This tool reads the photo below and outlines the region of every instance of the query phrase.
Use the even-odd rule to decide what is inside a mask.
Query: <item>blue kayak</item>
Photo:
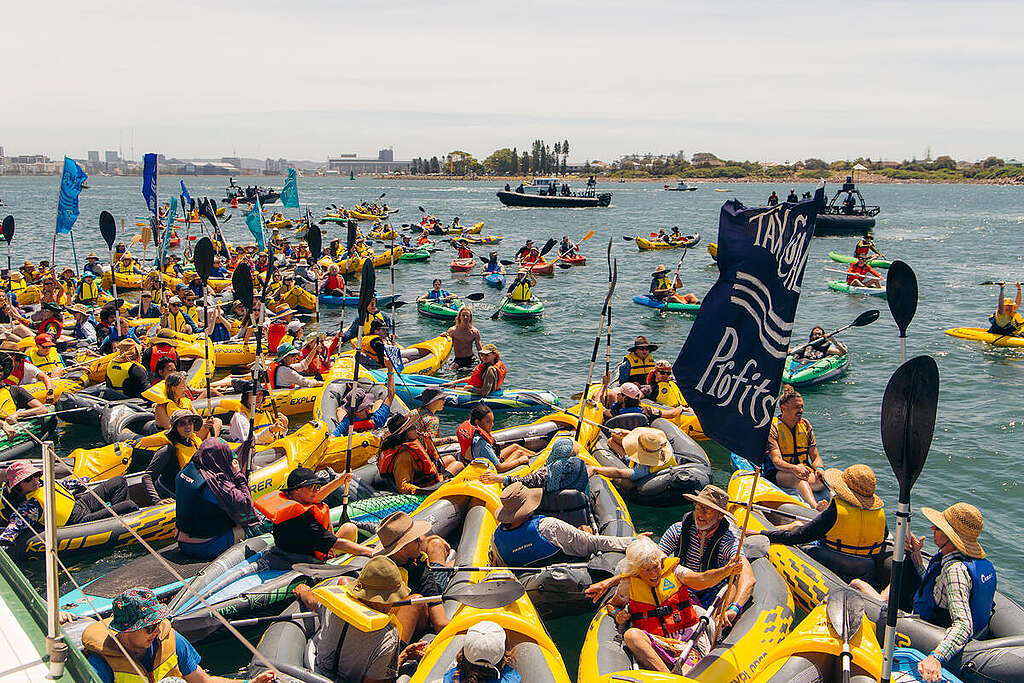
[[[319,298],[320,305],[355,307],[359,304],[359,296],[346,296],[344,297],[321,294]],[[387,295],[389,296],[377,296],[378,306],[382,308],[391,304],[398,296]]]
[[[501,273],[489,273],[484,276],[484,280],[487,285],[496,288],[503,288],[506,283],[505,275]]]
[[[558,405],[558,396],[546,390],[502,389],[482,398],[468,391],[451,387],[443,388],[446,406],[455,409],[469,410],[479,403],[483,403],[495,411],[534,412],[546,412],[552,410],[548,404]],[[425,375],[403,374],[397,377],[396,394],[409,406],[419,405],[419,397],[425,389],[438,386],[449,380]],[[378,370],[367,371],[378,382],[383,383],[387,380],[386,371]]]

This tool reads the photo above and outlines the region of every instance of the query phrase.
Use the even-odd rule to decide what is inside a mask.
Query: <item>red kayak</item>
[[[476,261],[474,258],[466,258],[464,259],[454,259],[450,265],[450,269],[454,272],[469,272],[475,267]]]
[[[529,269],[533,274],[544,275],[553,275],[555,265],[554,262],[542,262],[536,262],[532,264],[528,263],[525,264],[521,263],[519,267],[523,270]]]
[[[571,257],[562,257],[561,262],[571,265],[576,266],[581,266],[586,265],[586,257],[581,255]]]

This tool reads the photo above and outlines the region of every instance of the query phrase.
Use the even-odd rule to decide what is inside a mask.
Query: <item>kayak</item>
[[[558,396],[548,390],[504,388],[494,392],[485,397],[481,397],[466,390],[452,387],[439,387],[450,380],[430,376],[404,374],[396,381],[396,395],[406,404],[410,406],[418,405],[420,396],[427,388],[442,388],[445,395],[445,404],[448,408],[468,410],[481,403],[496,411],[533,412],[547,412],[551,409],[547,404],[559,404]],[[386,372],[382,370],[368,370],[369,375],[376,381],[382,383],[386,381]],[[543,400],[536,400],[533,396]]]
[[[500,288],[504,287],[506,283],[506,279],[503,273],[497,272],[499,273],[489,273],[484,276],[485,285],[486,284],[491,287]]]
[[[502,318],[513,320],[535,319],[542,316],[544,309],[544,304],[538,299],[534,298],[525,302],[515,302],[510,300],[504,303],[500,309]]]
[[[848,264],[857,262],[856,257],[837,253],[833,251],[828,254],[831,259],[836,262]],[[873,259],[868,261],[868,265],[875,268],[879,268],[888,269],[892,262],[888,260],[880,259]]]
[[[660,301],[648,295],[640,295],[633,298],[634,303],[661,310],[672,312],[696,313],[701,307],[700,303],[693,304],[689,303],[671,302]]]
[[[359,303],[359,296],[345,296],[345,297],[322,294],[318,297],[321,305],[336,306],[351,306],[356,307]],[[398,297],[395,295],[377,296],[377,303],[380,308],[387,308]]]
[[[405,251],[399,259],[399,261],[421,261],[429,259],[430,255],[430,251],[424,247],[410,251]]]
[[[1006,347],[1019,348],[1024,347],[1024,337],[1011,335],[1000,335],[988,332],[986,328],[968,327],[958,327],[945,330],[946,334],[954,337],[987,343],[996,347]]]
[[[445,334],[403,347],[401,351],[402,362],[404,366],[402,372],[413,374],[435,374],[449,357],[453,347],[452,339]],[[331,377],[351,377],[351,367],[355,349],[349,349],[341,353],[339,358],[331,368]],[[314,388],[319,393],[321,388]],[[351,341],[353,347],[356,340]]]
[[[786,359],[782,381],[788,384],[801,387],[811,386],[835,379],[844,374],[849,369],[849,354],[835,355],[830,355],[818,360],[810,361],[795,361],[791,353]]]
[[[501,242],[503,238],[502,236],[484,236],[480,237],[474,236],[469,236],[462,239],[471,244],[496,244]]]
[[[639,250],[643,251],[648,250],[659,250],[683,248],[690,248],[696,246],[700,240],[700,234],[696,233],[692,235],[687,235],[680,239],[670,239],[666,240],[656,239],[649,239],[639,236],[635,236],[635,242]]]
[[[586,257],[581,255],[571,257],[563,257],[559,260],[563,263],[574,266],[581,266],[586,265]]]
[[[454,272],[468,272],[474,269],[476,262],[475,258],[469,258],[459,259],[457,258],[450,262],[450,269]]]
[[[708,243],[707,248],[707,252],[713,261],[717,261],[717,253],[718,247],[717,243]]]
[[[381,255],[372,256],[374,266],[378,268],[383,267],[389,267],[393,261],[395,262],[399,261],[404,253],[404,249],[400,245],[385,251]]]
[[[460,299],[454,299],[447,302],[435,301],[421,301],[417,303],[417,309],[420,314],[428,318],[447,320],[454,320],[457,315],[459,310],[463,308],[464,304]]]
[[[368,237],[375,240],[384,241],[392,240],[397,238],[397,236],[393,229],[388,231],[371,231],[368,233]]]
[[[884,286],[879,288],[865,287],[849,285],[845,281],[833,280],[827,280],[829,290],[851,294],[871,296],[873,297],[886,298],[886,290]]]

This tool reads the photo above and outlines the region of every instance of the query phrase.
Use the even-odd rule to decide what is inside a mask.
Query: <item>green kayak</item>
[[[856,262],[857,259],[853,256],[841,254],[834,252],[829,252],[829,257],[835,262],[848,264]],[[887,269],[891,266],[891,261],[879,259],[868,260],[869,265],[875,268],[880,268]]]
[[[420,301],[417,305],[418,312],[422,315],[429,318],[445,320],[454,320],[459,310],[463,308],[464,304],[460,299],[454,299],[447,302],[431,301]]]
[[[828,280],[828,286],[830,290],[851,294],[863,295],[886,298],[886,291],[885,287],[877,288],[865,287],[849,285],[845,281],[833,280]]]
[[[822,383],[836,378],[845,373],[849,365],[849,354],[831,355],[818,360],[806,360],[796,361],[793,355],[787,355],[782,382],[796,386],[804,387]]]
[[[538,299],[534,298],[526,302],[514,302],[510,300],[501,306],[500,311],[503,318],[511,320],[519,320],[539,318],[543,314],[544,308],[543,303]]]
[[[401,261],[421,261],[429,259],[431,253],[425,248],[421,248],[414,250],[404,252],[402,256],[398,258]]]

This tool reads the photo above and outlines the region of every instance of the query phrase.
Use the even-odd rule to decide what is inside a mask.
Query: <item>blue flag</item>
[[[762,462],[776,404],[816,216],[824,204],[824,189],[819,189],[813,199],[771,207],[745,208],[737,199],[725,203],[721,209],[718,239],[719,278],[705,298],[673,368],[677,384],[708,437],[757,465]]]
[[[158,201],[157,188],[158,176],[157,155],[152,153],[144,154],[143,184],[142,193],[146,201],[147,207],[154,216],[158,216]]]
[[[287,177],[282,191],[280,195],[280,199],[281,203],[284,207],[295,208],[299,207],[296,170],[290,167],[287,171]]]
[[[65,157],[58,199],[56,226],[56,234],[63,234],[70,233],[79,215],[79,197],[82,187],[88,176],[73,159]]]
[[[401,355],[402,348],[396,346],[384,344],[384,348],[386,357],[391,363],[395,371],[401,373],[404,369],[404,361]]]
[[[249,212],[246,216],[246,224],[256,240],[257,245],[259,250],[262,251],[266,248],[262,216],[262,209],[257,195],[250,208]]]
[[[187,216],[190,209],[191,202],[191,198],[186,186],[182,179],[180,182],[181,189],[181,193],[185,200],[186,205],[182,207]]]

